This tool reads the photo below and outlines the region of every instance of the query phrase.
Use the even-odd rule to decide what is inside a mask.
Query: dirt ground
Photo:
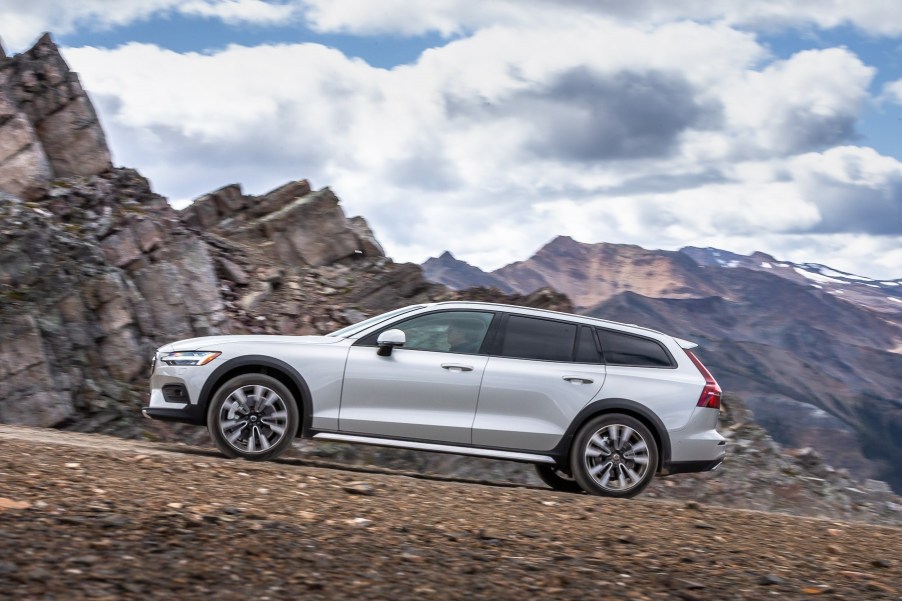
[[[129,441],[104,437],[0,425],[0,591],[9,599],[480,599],[852,599],[902,599],[902,529],[651,500],[618,501],[537,489],[358,470],[338,469],[292,459],[264,464],[222,459],[212,449]]]

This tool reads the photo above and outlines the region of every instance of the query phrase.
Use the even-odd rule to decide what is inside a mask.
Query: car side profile
[[[159,348],[153,356],[150,404],[142,410],[145,417],[204,425],[223,455],[254,460],[275,459],[298,437],[415,449],[533,463],[542,480],[554,489],[628,498],[640,493],[655,476],[717,469],[724,457],[725,441],[716,430],[722,389],[692,351],[696,344],[642,327],[552,311],[488,303],[455,301],[409,306],[380,315],[324,336],[215,336],[178,341]]]

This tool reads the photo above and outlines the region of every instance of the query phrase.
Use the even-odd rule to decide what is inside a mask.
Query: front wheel
[[[605,414],[592,419],[581,429],[575,438],[571,452],[571,470],[575,479],[584,490],[594,495],[623,498],[634,497],[643,491],[653,479],[658,463],[658,451],[656,442],[650,430],[640,421],[630,416],[621,414]]]
[[[583,492],[583,490],[573,477],[556,466],[544,464],[535,464],[535,468],[538,476],[543,482],[556,491],[569,492],[577,493],[578,492]]]
[[[275,458],[289,448],[298,429],[299,413],[294,397],[287,387],[275,378],[261,374],[244,374],[231,379],[217,390],[209,406],[207,418],[208,429],[217,448],[228,457],[240,457],[251,460],[266,460]]]

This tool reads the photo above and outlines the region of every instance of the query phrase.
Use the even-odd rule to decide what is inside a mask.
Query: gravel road
[[[210,449],[120,440],[104,437],[0,425],[0,590],[11,599],[406,599],[769,599],[902,599],[902,529],[660,501],[618,501],[544,490],[322,467],[295,460],[262,464],[222,459]]]

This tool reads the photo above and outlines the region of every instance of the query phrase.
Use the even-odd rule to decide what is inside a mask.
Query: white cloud
[[[309,23],[320,31],[365,34],[399,33],[405,35],[416,35],[433,32],[447,36],[499,25],[515,26],[539,22],[553,24],[579,22],[586,13],[628,23],[657,24],[683,20],[698,20],[761,28],[777,28],[813,25],[823,28],[851,25],[872,34],[895,35],[902,33],[902,21],[897,3],[885,0],[719,0],[681,0],[677,2],[664,2],[660,0],[603,1],[595,0],[494,0],[486,2],[473,2],[469,0],[382,0],[376,3],[369,0],[302,0]]]
[[[777,62],[760,71],[747,71],[741,79],[727,88],[724,97],[728,120],[742,138],[742,148],[747,151],[757,149],[767,155],[775,152],[789,154],[839,144],[854,138],[856,124],[862,106],[868,97],[868,87],[875,72],[874,68],[864,65],[859,58],[846,49],[833,48],[824,50],[812,50],[801,52],[786,60]]]
[[[902,80],[898,80],[896,81],[885,84],[882,97],[887,100],[896,104],[902,105]]]
[[[270,24],[281,23],[298,13],[299,7],[297,3],[277,3],[260,0],[5,0],[0,6],[0,36],[10,50],[23,51],[45,30],[58,35],[70,33],[80,28],[103,30],[147,19],[153,16],[175,13],[218,19],[231,24],[240,23]]]
[[[244,23],[267,24],[281,23],[293,16],[296,10],[295,6],[284,4],[275,4],[259,0],[187,0],[178,5],[177,10],[184,14],[205,17],[216,18],[228,23]]]

